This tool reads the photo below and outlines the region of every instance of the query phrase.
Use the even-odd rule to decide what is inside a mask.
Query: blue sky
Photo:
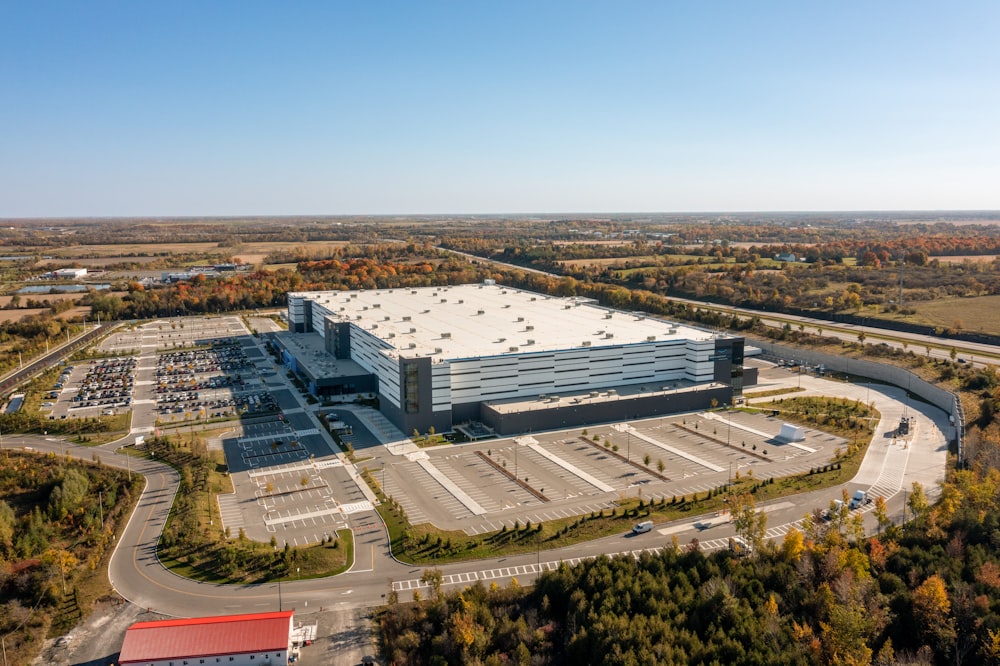
[[[0,0],[0,217],[53,216],[464,213],[933,209],[1000,209],[1000,2],[479,2],[21,2]]]

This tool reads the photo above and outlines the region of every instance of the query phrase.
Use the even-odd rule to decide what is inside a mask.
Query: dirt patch
[[[17,321],[28,316],[47,312],[51,312],[47,307],[42,309],[26,309],[4,310],[0,310],[0,323],[3,323]]]
[[[104,666],[116,663],[126,630],[135,622],[166,619],[170,619],[165,616],[147,612],[147,608],[142,608],[116,598],[99,602],[85,622],[75,628],[64,637],[46,640],[40,655],[32,662],[32,666]]]

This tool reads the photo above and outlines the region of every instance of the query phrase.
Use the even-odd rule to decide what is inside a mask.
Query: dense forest
[[[111,591],[104,577],[94,577],[93,572],[104,567],[114,545],[114,536],[129,514],[133,499],[138,496],[142,481],[137,474],[131,483],[125,472],[97,465],[73,461],[52,455],[34,455],[7,450],[0,459],[0,596],[0,635],[4,635],[7,657],[11,664],[26,664],[38,650],[42,639],[52,631],[67,631],[98,597]]]
[[[791,531],[784,539],[743,558],[728,552],[702,553],[695,542],[670,546],[659,554],[597,559],[544,574],[533,588],[477,586],[445,593],[429,571],[430,598],[410,603],[394,599],[378,616],[387,657],[393,664],[623,664],[854,664],[1000,664],[1000,551],[1000,428],[994,424],[973,436],[971,466],[951,473],[939,502],[931,506],[919,486],[910,495],[911,522],[901,527],[883,522],[880,534],[866,539],[854,530],[850,521],[814,521],[805,532]]]

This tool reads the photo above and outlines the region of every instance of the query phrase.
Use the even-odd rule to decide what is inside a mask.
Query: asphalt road
[[[151,460],[133,460],[128,464],[133,472],[145,475],[147,483],[137,507],[121,536],[109,568],[109,577],[116,590],[129,601],[162,614],[184,617],[259,611],[278,608],[279,589],[277,584],[247,586],[215,585],[183,579],[165,570],[156,558],[156,544],[178,487],[178,476],[172,468]],[[906,405],[901,391],[880,387],[869,395],[885,416],[857,478],[847,489],[872,486],[881,489],[897,522],[902,519],[905,491],[915,479],[930,488],[943,477],[948,421],[943,412],[922,403]],[[402,564],[390,555],[384,526],[356,533],[356,561],[350,571],[336,577],[281,584],[280,592],[283,608],[295,608],[299,614],[368,608],[383,603],[390,589],[396,589],[402,598],[416,588],[424,567]],[[447,585],[464,585],[476,580],[507,582],[514,576],[522,583],[531,582],[540,570],[557,567],[559,562],[605,554],[622,553],[669,545],[675,535],[682,545],[696,538],[707,548],[722,547],[733,532],[731,525],[713,515],[692,517],[669,525],[657,525],[652,532],[636,537],[622,534],[558,550],[439,567]],[[835,488],[782,500],[760,507],[768,512],[769,536],[776,538],[813,508],[826,506],[840,494]],[[53,437],[9,436],[3,438],[4,447],[29,447],[40,452],[51,451],[87,460],[96,455],[103,463],[125,469],[125,457],[106,448],[91,448],[69,445]],[[905,446],[884,436],[903,410],[917,419],[912,439]],[[867,387],[845,384],[845,393],[866,393]],[[875,519],[870,512],[866,513],[866,529],[875,531]],[[813,389],[812,378],[803,378],[804,388]]]

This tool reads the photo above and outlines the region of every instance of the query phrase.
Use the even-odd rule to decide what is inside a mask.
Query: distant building
[[[64,268],[53,271],[54,277],[58,279],[80,279],[86,277],[88,270],[85,268]]]
[[[119,666],[167,666],[223,664],[230,666],[287,666],[292,648],[293,611],[264,613],[135,623],[127,630],[118,661]]]
[[[783,262],[794,262],[798,261],[797,256],[793,253],[783,253],[775,256],[775,260]]]
[[[307,378],[310,391],[321,396],[355,393],[378,393],[380,411],[403,432],[452,431],[453,426],[480,421],[501,434],[572,426],[637,416],[650,416],[731,404],[744,385],[744,339],[631,312],[600,307],[593,299],[555,297],[485,282],[481,284],[420,288],[292,293],[288,295],[289,332],[274,336],[286,365]]]

